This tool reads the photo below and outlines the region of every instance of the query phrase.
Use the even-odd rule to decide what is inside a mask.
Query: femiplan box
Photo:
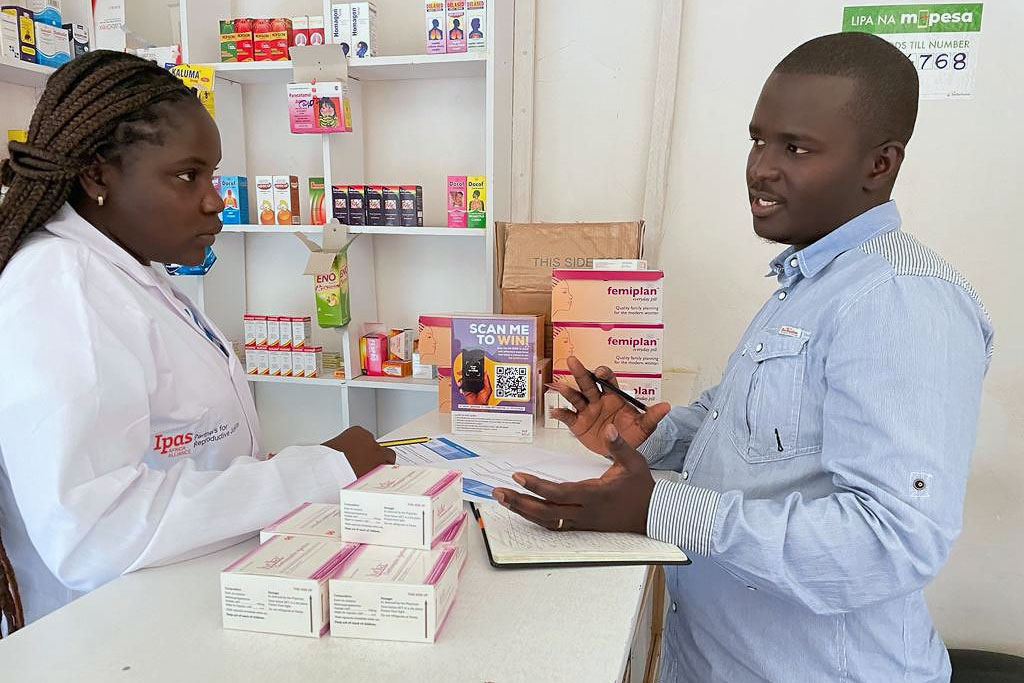
[[[341,522],[341,539],[346,542],[364,543],[427,550],[436,536],[462,512],[461,496],[462,476],[459,471],[404,465],[382,465],[340,490]]]
[[[261,544],[265,543],[275,536],[283,535],[309,537],[338,541],[340,536],[340,510],[338,505],[328,503],[324,504],[306,502],[261,530],[259,539]]]
[[[434,643],[454,601],[458,580],[458,565],[455,548],[447,545],[435,550],[420,550],[362,545],[338,567],[329,581],[331,636],[338,637]]]
[[[328,630],[330,604],[328,590],[328,579],[359,546],[331,540],[297,536],[274,536],[266,543],[257,547],[221,572],[222,621],[224,628],[318,638]]]

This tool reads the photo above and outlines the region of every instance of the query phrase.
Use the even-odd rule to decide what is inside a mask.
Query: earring
[[[100,196],[97,196],[97,203],[101,208],[104,204],[104,198],[102,195],[98,195]]]

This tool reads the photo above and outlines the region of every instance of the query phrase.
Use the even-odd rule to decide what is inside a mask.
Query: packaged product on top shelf
[[[290,42],[291,46],[298,47],[303,47],[309,44],[309,26],[310,18],[305,15],[290,17],[292,28],[292,37]]]
[[[301,218],[299,204],[298,176],[273,176],[273,189],[274,205],[276,213],[276,221],[278,225],[301,225]]]
[[[447,53],[462,53],[467,51],[466,24],[466,0],[446,0],[447,42]]]
[[[20,6],[6,5],[0,11],[15,18],[17,27],[19,56],[21,61],[36,63],[37,59],[36,37],[34,16],[32,12]]]
[[[18,24],[18,20],[16,15],[5,12],[0,12],[0,59],[12,61],[22,61],[21,45],[19,37]]]
[[[309,45],[321,45],[325,44],[325,35],[324,18],[319,15],[314,15],[308,17],[309,21],[308,41]]]
[[[445,0],[426,0],[425,5],[426,40],[426,54],[442,54],[447,52],[446,29]]]
[[[351,44],[352,56],[359,58],[371,57],[376,56],[377,45],[376,22],[376,5],[372,2],[355,2],[350,4],[352,19],[352,33]]]
[[[62,9],[60,0],[27,0],[26,8],[33,13],[35,22],[49,25],[56,28],[62,28]]]
[[[417,186],[407,185],[403,185],[399,187],[400,199],[400,224],[405,227],[415,227],[418,225],[417,218]]]
[[[218,192],[224,204],[224,209],[221,215],[222,223],[226,225],[236,225],[249,224],[250,220],[248,200],[248,180],[246,176],[213,176],[213,186]]]
[[[332,185],[332,191],[333,217],[338,220],[341,224],[349,225],[348,201],[348,185]]]
[[[366,225],[371,226],[380,226],[384,225],[383,217],[383,186],[379,185],[366,185],[365,190]]]
[[[310,208],[310,222],[314,225],[321,225],[326,224],[327,219],[327,215],[325,203],[325,189],[323,177],[309,177],[309,184]]]
[[[253,20],[254,61],[284,61],[289,59],[289,37],[293,31],[290,19],[284,18],[258,18]]]
[[[247,18],[241,19],[228,19],[219,21],[220,39],[220,53],[222,62],[254,62],[254,54],[252,24],[252,20]]]
[[[315,83],[300,82],[288,84],[287,89],[289,104],[289,115],[290,131],[295,134],[319,134],[345,132],[351,132],[351,119],[344,84],[339,81],[322,81]]]
[[[89,52],[89,29],[86,25],[69,23],[63,25],[63,28],[68,31],[70,41],[71,57],[73,59],[81,56]]]
[[[398,378],[412,377],[412,362],[401,360],[387,360],[382,365],[382,375]]]
[[[259,225],[274,225],[276,222],[276,217],[273,184],[274,176],[255,176],[256,196],[256,210]]]
[[[171,73],[181,80],[198,98],[211,116],[215,118],[215,108],[214,89],[215,85],[214,70],[212,66],[195,64],[180,64],[170,68]]]
[[[468,176],[466,180],[467,194],[467,226],[471,228],[486,228],[486,178],[483,176]]]
[[[341,45],[343,53],[348,57],[351,52],[352,26],[352,17],[350,3],[334,3],[331,7],[330,23],[331,35],[331,43]]]
[[[368,225],[366,218],[365,189],[363,185],[348,185],[348,225],[355,226],[363,226]]]
[[[35,27],[37,47],[37,63],[56,68],[69,61],[71,56],[69,35],[65,29],[37,21]]]
[[[383,187],[383,225],[388,226],[400,226],[402,223],[401,219],[400,196],[400,187],[397,185],[387,185]]]
[[[463,228],[467,227],[466,196],[466,176],[448,176],[447,181],[447,227]]]
[[[467,52],[486,52],[487,46],[487,0],[467,0],[466,9],[467,31]]]

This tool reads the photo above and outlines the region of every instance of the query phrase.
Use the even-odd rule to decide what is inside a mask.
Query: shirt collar
[[[901,225],[901,217],[894,201],[890,201],[874,207],[857,216],[810,245],[799,250],[791,246],[772,260],[770,276],[792,275],[798,269],[806,279],[813,277],[841,254],[859,246],[877,235],[899,229]]]

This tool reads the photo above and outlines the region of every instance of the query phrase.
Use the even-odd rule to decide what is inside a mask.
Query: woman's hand
[[[369,472],[382,464],[395,464],[395,454],[391,449],[380,446],[372,434],[367,430],[358,426],[353,426],[333,438],[321,444],[328,447],[344,453],[357,478]]]

